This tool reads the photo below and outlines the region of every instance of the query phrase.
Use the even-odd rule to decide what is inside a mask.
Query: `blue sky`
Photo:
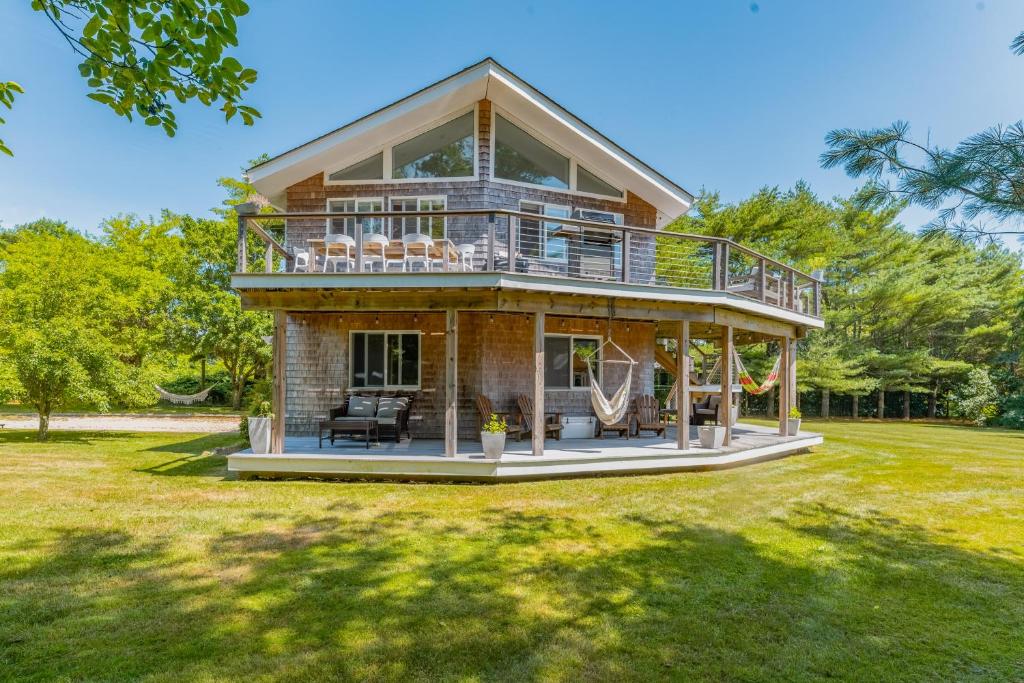
[[[239,173],[245,162],[263,152],[278,153],[391,102],[489,55],[689,190],[717,189],[727,201],[739,200],[765,185],[789,186],[803,178],[823,197],[849,193],[858,184],[839,171],[818,168],[825,133],[833,127],[871,127],[906,118],[916,135],[948,146],[995,123],[1009,123],[1024,117],[1024,57],[1014,57],[1006,46],[1024,27],[1024,3],[1017,0],[802,2],[768,0],[642,3],[580,2],[317,2],[250,0],[252,11],[240,21],[239,61],[258,70],[259,79],[247,100],[265,116],[254,128],[225,123],[219,112],[197,105],[178,106],[179,134],[170,140],[157,129],[128,123],[88,98],[73,54],[30,3],[9,1],[0,6],[0,78],[19,81],[26,89],[0,131],[16,158],[0,157],[0,224],[7,227],[43,216],[65,219],[77,228],[95,230],[103,218],[121,212],[153,215],[163,208],[202,215],[223,198],[215,178]],[[929,212],[912,208],[903,217],[909,228],[928,221]]]

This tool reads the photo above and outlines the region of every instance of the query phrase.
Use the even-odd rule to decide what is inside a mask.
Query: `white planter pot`
[[[705,448],[716,449],[720,448],[724,445],[725,431],[725,426],[707,425],[698,426],[698,433],[701,446]]]
[[[248,417],[248,430],[251,449],[254,454],[266,454],[270,452],[271,434],[271,418],[267,417]]]
[[[737,424],[739,417],[739,405],[733,405],[731,411],[731,425],[734,426]]]
[[[485,456],[488,459],[496,460],[500,459],[504,449],[506,434],[502,432],[495,433],[487,432],[481,432],[481,440]]]
[[[788,435],[794,435],[798,434],[800,427],[801,419],[797,418],[797,419],[790,418],[787,420],[788,424]]]

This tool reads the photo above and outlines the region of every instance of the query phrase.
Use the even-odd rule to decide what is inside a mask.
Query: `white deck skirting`
[[[774,428],[742,424],[734,427],[732,447],[714,450],[701,448],[694,427],[689,451],[677,450],[674,429],[669,430],[668,439],[652,437],[547,440],[545,454],[539,457],[530,454],[530,442],[509,440],[501,460],[484,459],[479,442],[460,441],[458,455],[452,458],[444,457],[444,441],[415,439],[397,444],[385,440],[367,450],[362,442],[344,441],[337,446],[319,449],[315,437],[287,437],[284,454],[256,455],[246,451],[228,455],[228,470],[242,476],[338,478],[347,479],[383,479],[491,482],[619,474],[646,474],[678,471],[723,469],[777,458],[804,451],[823,442],[822,435],[802,432],[796,436],[781,437]]]

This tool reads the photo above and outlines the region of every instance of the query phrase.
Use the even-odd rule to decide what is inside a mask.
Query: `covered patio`
[[[820,434],[804,432],[782,436],[775,427],[741,423],[733,427],[731,444],[718,449],[700,448],[695,427],[690,427],[690,447],[680,450],[675,426],[670,427],[666,438],[652,437],[548,440],[542,457],[534,456],[532,442],[509,441],[500,460],[486,460],[479,442],[460,440],[455,457],[445,455],[445,441],[415,438],[396,443],[386,440],[368,450],[360,440],[345,440],[320,448],[316,437],[289,436],[285,440],[284,453],[256,455],[247,450],[228,456],[228,469],[242,478],[318,477],[329,478],[498,482],[563,477],[656,473],[676,471],[720,469],[774,459],[801,452],[822,443]]]

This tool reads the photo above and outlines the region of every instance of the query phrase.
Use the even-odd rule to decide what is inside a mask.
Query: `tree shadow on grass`
[[[179,457],[144,468],[136,468],[136,472],[165,476],[186,476],[227,477],[227,458],[214,450],[232,444],[233,437],[222,434],[210,434],[183,441],[178,441],[146,449],[147,452],[155,452],[181,454]]]
[[[0,572],[0,661],[16,676],[44,678],[236,678],[256,676],[270,680],[349,679],[713,679],[1012,679],[1024,672],[1024,651],[1018,637],[1024,625],[1024,569],[1018,558],[998,553],[977,553],[936,541],[924,530],[875,513],[860,514],[809,504],[772,523],[771,537],[812,542],[822,553],[786,552],[786,542],[765,545],[728,530],[646,515],[597,520],[499,509],[486,510],[469,519],[404,509],[380,514],[346,507],[321,513],[268,515],[258,511],[196,547],[172,549],[164,540],[142,542],[126,530],[63,530],[39,559]]]
[[[51,430],[48,434],[48,440],[40,442],[36,436],[36,430],[16,430],[2,429],[0,433],[0,446],[33,444],[42,447],[65,444],[72,445],[90,445],[95,443],[122,440],[132,437],[131,432],[75,431]]]

